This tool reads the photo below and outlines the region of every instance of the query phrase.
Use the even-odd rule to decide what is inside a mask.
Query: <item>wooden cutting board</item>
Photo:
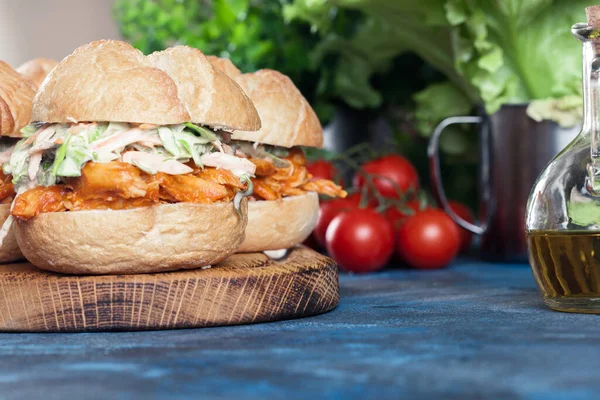
[[[32,332],[142,330],[185,328],[256,323],[316,315],[331,310],[339,303],[339,292],[337,266],[332,260],[305,247],[297,247],[282,261],[273,261],[261,253],[235,255],[209,269],[187,270],[168,273],[112,276],[71,276],[42,271],[27,263],[0,265],[0,331]]]

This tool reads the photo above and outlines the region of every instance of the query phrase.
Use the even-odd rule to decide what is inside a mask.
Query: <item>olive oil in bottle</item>
[[[580,231],[528,231],[529,256],[531,265],[535,278],[547,305],[557,310],[577,312],[600,313],[600,232]]]
[[[559,311],[583,312],[600,314],[600,76],[599,72],[600,46],[600,6],[586,7],[587,23],[575,23],[571,29],[573,36],[581,42],[583,47],[582,78],[584,118],[580,134],[559,153],[544,169],[539,176],[530,193],[526,211],[526,229],[528,237],[529,257],[533,273],[547,305]],[[535,157],[537,149],[531,148],[531,154]]]

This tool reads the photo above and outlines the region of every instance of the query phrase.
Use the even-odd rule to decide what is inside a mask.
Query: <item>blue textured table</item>
[[[154,398],[184,399],[203,395],[224,398],[324,398],[331,399],[402,398],[587,399],[595,399],[600,388],[600,316],[557,313],[546,309],[540,299],[528,267],[522,264],[508,265],[461,262],[446,270],[433,272],[392,271],[366,276],[342,275],[341,280],[342,301],[336,310],[318,317],[260,325],[189,330],[127,333],[47,334],[0,334],[0,399]]]

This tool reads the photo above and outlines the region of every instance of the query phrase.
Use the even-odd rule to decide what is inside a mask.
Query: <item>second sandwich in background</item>
[[[15,145],[22,135],[21,130],[29,123],[33,99],[39,85],[48,73],[58,62],[47,59],[36,59],[27,62],[16,69],[4,62],[0,61],[0,165],[8,161]],[[14,199],[15,193],[11,175],[6,175],[0,171],[0,222],[4,222],[9,216],[11,203]],[[24,258],[18,246],[12,230],[5,232],[7,236],[0,247],[0,263],[15,261]]]
[[[31,81],[38,88],[41,86],[45,78],[59,62],[51,59],[43,58],[37,58],[28,61],[23,64],[17,68],[17,72],[18,72],[25,77]]]
[[[317,117],[307,101],[288,77],[276,71],[266,70],[243,74],[228,60],[209,56],[211,62],[234,79],[252,100],[261,118],[262,128],[257,132],[235,131],[232,144],[237,155],[247,158],[255,164],[254,192],[248,205],[248,223],[245,240],[238,252],[251,252],[287,249],[302,242],[310,235],[317,221],[319,209],[318,193],[333,197],[346,197],[346,192],[332,181],[312,178],[305,166],[306,160],[302,147],[323,147],[323,130]]]

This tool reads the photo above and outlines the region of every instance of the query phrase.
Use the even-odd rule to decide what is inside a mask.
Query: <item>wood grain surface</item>
[[[337,266],[332,260],[305,247],[295,248],[283,261],[273,261],[261,253],[235,255],[209,269],[189,270],[157,274],[106,276],[77,276],[56,274],[42,271],[27,263],[0,265],[0,331],[42,332],[77,331],[142,330],[185,328],[256,323],[308,316],[330,311],[339,303],[339,292]]]

